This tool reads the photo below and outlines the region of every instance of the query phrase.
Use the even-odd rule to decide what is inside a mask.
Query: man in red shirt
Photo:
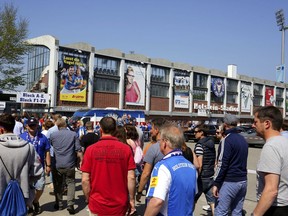
[[[116,129],[116,121],[111,117],[103,117],[100,122],[100,127],[101,139],[94,145],[89,146],[86,150],[81,168],[82,174],[82,187],[89,209],[92,214],[100,216],[103,215],[111,215],[124,216],[128,210],[135,211],[135,170],[136,166],[132,152],[129,146],[122,143],[116,138],[111,135]]]

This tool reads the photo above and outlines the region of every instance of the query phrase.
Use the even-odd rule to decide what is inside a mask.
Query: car
[[[218,126],[216,125],[206,124],[208,125],[204,125],[204,127],[207,131],[207,136],[212,136],[215,141],[216,142],[217,142],[216,137],[216,131],[218,128]],[[190,141],[188,140],[196,141],[195,135],[194,133],[194,129],[190,129],[192,130],[188,130],[184,131],[184,137],[186,142]]]
[[[257,133],[255,129],[256,128],[251,128],[253,129],[247,130],[249,131],[238,133],[243,136],[249,145],[258,146],[263,146],[265,143],[264,139],[257,135]]]

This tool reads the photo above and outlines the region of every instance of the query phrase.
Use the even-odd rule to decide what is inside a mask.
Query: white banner
[[[4,110],[6,106],[6,102],[0,102],[0,110]]]
[[[251,86],[244,84],[242,84],[241,93],[241,112],[250,112],[251,104],[251,95],[252,93]]]
[[[285,82],[284,77],[285,79],[285,65],[278,65],[280,66],[276,66],[276,78],[277,82],[281,82],[283,83]]]
[[[125,84],[126,82],[125,91],[125,101],[127,105],[129,105],[144,106],[145,102],[145,76],[146,72],[144,71],[146,70],[144,67],[127,65],[127,69],[125,75]]]
[[[17,92],[17,95],[16,102],[21,103],[25,103],[42,104],[49,104],[49,94],[41,93],[22,92]]]

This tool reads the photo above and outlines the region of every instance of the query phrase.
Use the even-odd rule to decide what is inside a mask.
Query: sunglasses
[[[199,132],[202,132],[200,131],[194,131],[195,134]]]
[[[216,134],[220,134],[220,132],[216,132]]]

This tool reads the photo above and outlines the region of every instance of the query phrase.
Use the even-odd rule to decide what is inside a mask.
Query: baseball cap
[[[28,126],[38,125],[39,123],[37,119],[33,118],[29,118],[26,123]]]
[[[236,115],[229,114],[225,114],[223,120],[224,123],[228,125],[237,126],[237,124],[239,120]]]

